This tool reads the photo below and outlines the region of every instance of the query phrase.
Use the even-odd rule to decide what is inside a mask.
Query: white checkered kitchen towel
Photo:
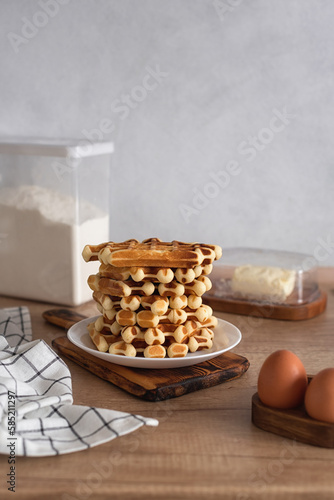
[[[131,432],[144,425],[158,426],[158,420],[127,413],[106,409],[73,405],[71,375],[66,365],[43,340],[32,341],[30,315],[27,307],[0,309],[0,453],[8,455],[10,450],[15,449],[15,455],[32,456],[46,456],[73,452],[95,446]]]

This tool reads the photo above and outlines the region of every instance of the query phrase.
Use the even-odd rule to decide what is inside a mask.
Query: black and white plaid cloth
[[[17,456],[46,456],[74,452],[98,445],[131,432],[144,425],[158,426],[158,420],[137,415],[106,409],[73,405],[71,375],[67,366],[43,340],[32,341],[30,315],[27,307],[0,309],[0,453],[8,455],[11,444]]]

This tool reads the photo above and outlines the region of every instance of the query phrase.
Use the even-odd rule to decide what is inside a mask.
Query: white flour
[[[5,188],[0,191],[0,294],[67,305],[77,305],[91,299],[92,293],[87,284],[88,275],[97,272],[98,262],[85,263],[81,255],[84,245],[98,243],[109,240],[109,217],[90,203],[80,204],[80,225],[76,224],[75,212],[76,200],[69,196],[62,195],[50,189],[30,185],[17,188]]]

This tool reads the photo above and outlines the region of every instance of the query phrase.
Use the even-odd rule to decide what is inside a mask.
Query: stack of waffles
[[[86,245],[82,254],[85,261],[100,260],[99,273],[88,277],[88,285],[93,291],[93,297],[101,314],[96,321],[88,325],[88,331],[93,342],[99,351],[126,356],[143,356],[147,358],[184,357],[187,353],[212,348],[214,333],[212,329],[218,324],[210,307],[202,303],[202,295],[213,286],[208,276],[212,270],[212,263],[221,257],[222,251],[219,246],[196,243],[164,242],[157,238],[140,241],[133,239],[119,243],[109,242],[98,245]]]

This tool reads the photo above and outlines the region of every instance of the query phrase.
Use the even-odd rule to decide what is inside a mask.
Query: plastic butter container
[[[314,258],[308,255],[292,252],[256,249],[252,248],[229,248],[224,250],[222,258],[215,264],[210,278],[212,282],[212,289],[206,293],[206,297],[212,297],[226,301],[236,301],[253,302],[267,304],[281,304],[293,306],[311,302],[319,293],[317,277],[317,268],[314,264]]]
[[[109,142],[92,143],[78,140],[63,140],[13,139],[0,142],[0,294],[4,295],[67,305],[77,305],[91,299],[91,291],[87,284],[88,275],[97,272],[95,263],[85,263],[81,255],[84,244],[96,244],[109,239],[109,212],[111,159],[114,145]]]

